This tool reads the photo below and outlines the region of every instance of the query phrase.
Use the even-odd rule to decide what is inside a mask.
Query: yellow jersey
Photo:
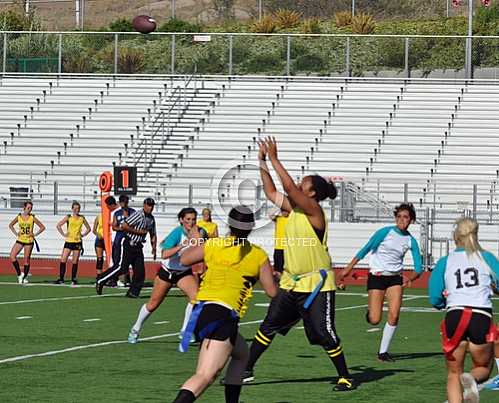
[[[218,227],[218,225],[217,224],[213,222],[209,222],[202,220],[198,220],[197,225],[199,227],[203,228],[206,232],[208,236],[208,238],[212,238],[215,237],[215,233]]]
[[[97,218],[97,231],[98,237],[102,239],[104,235],[103,232],[102,215],[103,214],[99,214]]]
[[[328,231],[327,220],[324,213],[325,225],[324,234],[322,243],[318,238],[316,233],[306,215],[301,209],[295,208],[290,213],[286,226],[286,243],[284,251],[284,270],[281,277],[280,284],[280,288],[300,292],[312,292],[317,285],[321,282],[321,276],[319,270],[326,269],[328,274],[321,291],[326,291],[335,290],[335,280],[333,271],[331,269],[332,262],[327,247]],[[299,280],[295,276],[300,276]]]
[[[17,222],[19,229],[18,238],[17,236],[17,241],[24,243],[33,243],[34,241],[33,233],[34,223],[34,215],[30,214],[25,220],[22,215],[23,214],[19,214],[18,217]]]
[[[233,237],[217,238],[208,239],[204,245],[204,259],[207,269],[199,290],[197,294],[197,300],[219,302],[229,306],[235,310],[241,319],[246,312],[252,295],[253,286],[259,278],[260,268],[268,258],[264,250],[258,246],[252,244],[248,241],[237,243]]]
[[[274,246],[274,250],[275,249],[283,250],[284,248],[286,235],[285,230],[288,219],[288,217],[285,217],[280,215],[275,218]]]
[[[68,236],[66,238],[66,242],[74,243],[78,243],[82,241],[81,231],[84,221],[84,216],[80,215],[75,217],[69,214],[67,223],[68,227],[67,232]]]

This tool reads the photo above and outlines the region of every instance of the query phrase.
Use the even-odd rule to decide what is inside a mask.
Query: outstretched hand
[[[277,159],[277,153],[278,155],[277,148],[277,143],[275,137],[270,137],[270,136],[265,138],[265,144],[267,151],[267,153],[270,159]]]
[[[265,161],[266,159],[267,153],[267,149],[266,145],[264,141],[259,140],[258,143],[259,147],[258,158],[259,161]]]

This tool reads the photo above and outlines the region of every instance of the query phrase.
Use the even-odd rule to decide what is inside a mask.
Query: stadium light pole
[[[262,19],[263,15],[263,0],[258,0],[258,17],[259,21]]]
[[[356,16],[355,15],[355,0],[352,0],[352,8],[351,6],[352,12],[352,17]]]
[[[79,28],[80,26],[80,0],[75,0],[75,14],[76,24],[76,28]]]
[[[470,79],[472,78],[472,38],[473,34],[472,30],[473,24],[473,0],[468,0],[468,35],[466,40],[465,74],[465,78]]]
[[[171,0],[171,18],[174,19],[176,18],[176,0]]]

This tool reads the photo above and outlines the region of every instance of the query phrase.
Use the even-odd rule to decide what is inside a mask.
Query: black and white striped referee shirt
[[[156,226],[154,217],[152,214],[146,215],[143,209],[135,212],[125,220],[127,224],[137,230],[147,229],[147,230],[151,237],[156,236]],[[145,242],[147,234],[143,235],[134,234],[130,233],[126,233],[127,238],[132,245],[141,245]]]

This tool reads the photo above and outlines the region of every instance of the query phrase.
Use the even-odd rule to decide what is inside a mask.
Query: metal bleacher
[[[61,203],[84,198],[91,208],[97,209],[96,181],[99,174],[117,164],[137,165],[139,173],[139,196],[154,194],[164,210],[172,212],[186,204],[202,205],[228,201],[236,193],[250,203],[258,197],[256,156],[258,139],[268,135],[278,137],[280,156],[295,179],[311,173],[319,173],[349,185],[342,190],[353,192],[358,205],[364,208],[361,219],[370,220],[368,208],[384,208],[405,198],[415,202],[420,209],[437,207],[451,216],[456,214],[456,203],[473,202],[473,184],[477,187],[475,201],[488,218],[497,202],[495,187],[498,176],[499,87],[477,81],[299,78],[245,78],[197,77],[188,81],[186,77],[36,78],[4,76],[0,88],[0,194],[8,208],[9,187],[27,184],[34,199],[50,208],[54,195],[54,181],[58,182],[58,198]]]

